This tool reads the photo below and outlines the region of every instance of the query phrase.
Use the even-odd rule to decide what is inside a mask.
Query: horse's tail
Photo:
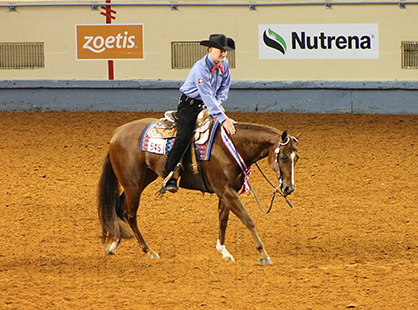
[[[99,218],[102,228],[102,241],[105,242],[107,238],[119,239],[123,238],[127,239],[134,236],[129,224],[123,218],[123,209],[125,198],[124,192],[120,196],[120,187],[119,182],[114,172],[109,155],[108,153],[103,164],[102,172],[99,183],[98,194],[98,212]]]

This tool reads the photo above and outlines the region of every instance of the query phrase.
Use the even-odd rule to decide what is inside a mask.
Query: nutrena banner
[[[143,28],[143,24],[108,24],[104,25],[76,25],[76,60],[104,60],[127,59],[135,60],[144,59]]]
[[[379,59],[379,47],[378,24],[286,24],[282,25],[258,25],[259,41],[259,58],[262,59]]]

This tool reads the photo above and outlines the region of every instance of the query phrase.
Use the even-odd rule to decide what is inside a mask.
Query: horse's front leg
[[[231,188],[227,187],[224,192],[221,198],[222,201],[227,207],[231,211],[238,217],[249,230],[254,238],[257,250],[259,250],[260,254],[260,261],[263,266],[272,264],[272,262],[264,247],[264,246],[260,239],[256,230],[255,223],[245,208],[239,197],[237,192]]]
[[[228,251],[225,246],[225,235],[229,216],[229,212],[230,212],[227,206],[220,200],[219,201],[218,207],[219,217],[219,223],[220,225],[219,230],[219,234],[216,246],[216,249],[221,253],[223,257],[222,258],[228,261],[235,261],[233,257]]]

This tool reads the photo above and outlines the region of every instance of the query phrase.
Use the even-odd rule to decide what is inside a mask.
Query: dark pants
[[[179,101],[177,115],[177,135],[173,147],[168,156],[164,171],[164,178],[174,169],[184,153],[190,142],[193,134],[197,117],[200,111],[203,110],[203,101],[195,99],[190,98],[183,94]]]

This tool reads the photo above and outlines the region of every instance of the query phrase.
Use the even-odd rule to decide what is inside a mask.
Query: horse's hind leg
[[[121,241],[121,239],[120,238],[116,238],[112,235],[108,235],[108,241],[112,241],[111,244],[106,246],[105,250],[105,254],[110,255],[116,254],[115,253],[117,248]],[[118,206],[116,210],[117,215],[121,220],[123,217],[123,207],[125,203],[125,192],[123,192],[119,197],[119,202]]]
[[[137,210],[139,206],[140,198],[142,192],[144,187],[153,181],[157,177],[154,173],[153,175],[146,174],[144,182],[145,186],[142,188],[125,188],[125,200],[126,198],[125,207],[125,211],[124,216],[128,222],[143,251],[143,252],[147,253],[149,258],[160,258],[157,252],[153,251],[149,246],[140,232],[137,225]]]
[[[224,256],[222,258],[228,261],[235,261],[233,257],[228,251],[225,246],[225,235],[229,216],[229,212],[230,212],[227,206],[220,200],[219,201],[218,209],[219,215],[219,225],[220,223],[219,231],[219,235],[216,246],[217,250]]]
[[[116,251],[118,245],[120,244],[121,240],[122,239],[116,239],[116,240],[111,243],[111,244],[106,246],[105,251],[106,254],[109,255],[113,255]]]
[[[135,236],[139,243],[142,248],[143,252],[147,253],[149,258],[159,258],[159,257],[158,253],[157,253],[151,249],[140,232],[137,225],[137,210],[139,203],[139,196],[141,195],[137,194],[132,197],[127,198],[127,209],[125,214],[125,218],[126,218]]]

